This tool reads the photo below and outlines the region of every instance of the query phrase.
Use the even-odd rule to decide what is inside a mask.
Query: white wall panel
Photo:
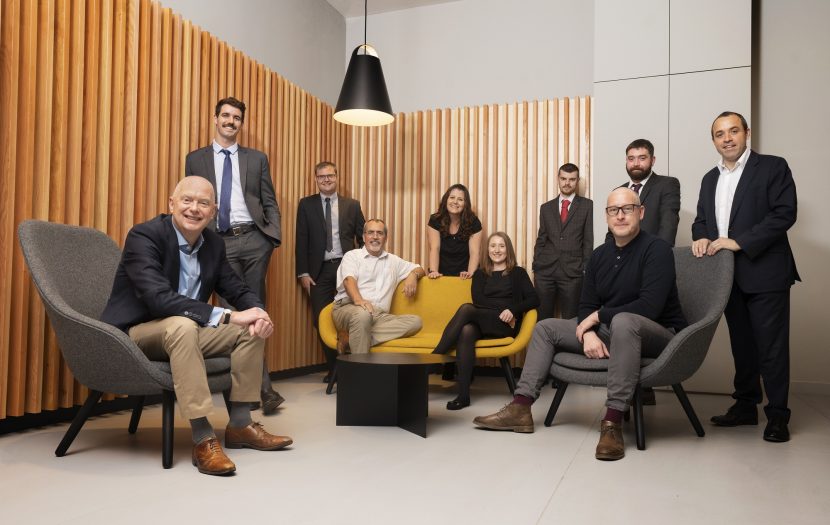
[[[678,73],[747,66],[751,65],[751,0],[671,0],[670,5],[670,73]]]
[[[668,74],[669,70],[669,2],[662,0],[595,0],[594,27],[594,82]]]

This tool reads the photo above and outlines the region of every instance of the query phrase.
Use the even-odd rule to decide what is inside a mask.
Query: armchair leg
[[[700,437],[704,437],[705,433],[703,428],[681,384],[671,385],[696,433]]]
[[[128,429],[129,434],[134,434],[137,430],[140,420],[142,414],[145,396],[135,396],[136,403],[133,409]]]
[[[516,387],[515,379],[514,377],[512,368],[510,366],[509,359],[506,357],[501,357],[499,360],[507,382],[511,395],[513,395]]]
[[[102,396],[103,392],[91,390],[86,400],[74,418],[69,428],[55,451],[56,457],[63,457],[86,421],[92,413],[95,406]]]
[[[638,450],[645,450],[646,446],[645,441],[645,435],[642,404],[642,387],[638,384],[636,387],[633,402],[634,400],[634,417],[636,437],[636,441]]]
[[[548,412],[543,424],[547,427],[551,426],[553,420],[558,410],[560,404],[568,387],[568,383],[562,382],[558,382],[557,390]]]
[[[174,420],[174,413],[175,395],[173,391],[169,390],[163,390],[162,393],[162,458],[163,468],[168,469],[172,467],[173,440]]]
[[[329,381],[326,388],[326,394],[328,395],[332,394],[332,390],[337,380],[337,367],[336,362],[332,368],[330,374]]]

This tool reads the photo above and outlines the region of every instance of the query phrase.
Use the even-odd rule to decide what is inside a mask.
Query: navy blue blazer
[[[214,307],[207,303],[214,290],[239,310],[263,306],[257,297],[234,272],[227,260],[224,240],[217,234],[209,229],[203,231],[204,242],[198,254],[201,272],[201,287],[198,299],[191,299],[178,293],[180,265],[178,240],[174,229],[171,215],[163,214],[151,220],[134,226],[127,235],[121,260],[117,269],[110,297],[101,317],[102,321],[113,325],[126,332],[133,326],[153,320],[176,316],[187,317],[205,326]]]
[[[795,223],[797,214],[797,200],[795,184],[786,160],[780,157],[759,154],[751,151],[735,192],[730,215],[728,237],[735,240],[741,248],[735,255],[734,280],[744,293],[758,293],[788,290],[799,277],[786,231]],[[715,212],[715,193],[720,172],[716,166],[706,174],[702,180],[695,221],[692,226],[692,235],[694,240],[705,238],[714,240],[719,237]]]

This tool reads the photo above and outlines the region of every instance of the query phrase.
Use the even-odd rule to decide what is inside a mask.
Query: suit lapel
[[[247,171],[248,163],[248,152],[246,148],[238,147],[239,161],[240,179],[243,195],[247,194],[247,184],[248,169]]]
[[[203,171],[206,175],[205,179],[209,180],[216,190],[216,181],[213,148],[211,145],[202,150],[201,159],[203,163]],[[217,194],[217,200],[218,198],[218,192]]]
[[[751,176],[759,160],[757,155],[751,151],[746,164],[742,173],[734,195],[730,213],[729,224],[731,226],[736,214],[744,199],[744,197],[748,188],[751,183]]]
[[[174,290],[178,292],[179,286],[179,280],[181,261],[180,262],[179,251],[178,238],[172,223],[172,216],[167,216],[163,221],[165,232],[165,239],[167,251],[169,255],[169,263],[165,265],[166,269],[166,275]]]
[[[639,194],[640,200],[642,205],[645,205],[646,200],[654,184],[658,183],[657,175],[652,172],[651,178],[648,184],[642,187]]]

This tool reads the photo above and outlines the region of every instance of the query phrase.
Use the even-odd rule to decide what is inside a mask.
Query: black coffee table
[[[430,354],[394,353],[343,354],[337,357],[337,396],[336,425],[341,426],[397,426],[425,438],[428,407],[428,374],[431,365],[454,362],[455,358],[451,356]]]

